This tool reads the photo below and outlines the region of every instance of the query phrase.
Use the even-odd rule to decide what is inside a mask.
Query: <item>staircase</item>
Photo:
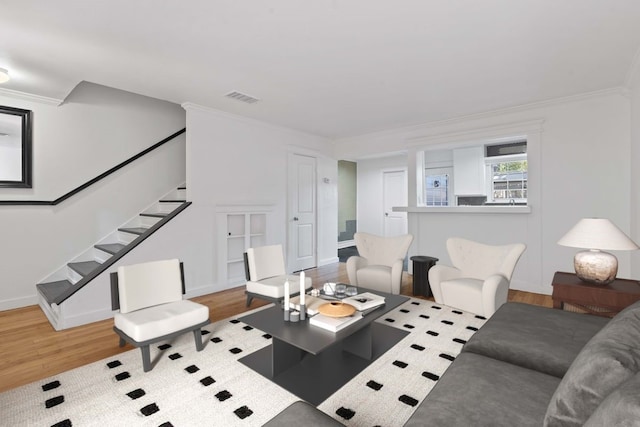
[[[190,205],[186,200],[186,186],[181,186],[166,195],[161,199],[87,250],[36,285],[40,306],[55,329],[59,330],[78,325],[77,321],[70,320],[70,316],[78,317],[78,307],[99,298],[103,306],[101,312],[110,311],[110,297],[105,295],[105,289],[92,293],[84,289],[82,293],[77,293],[87,286],[91,287],[100,278],[100,288],[106,288],[103,283],[108,283],[108,269],[152,234]]]

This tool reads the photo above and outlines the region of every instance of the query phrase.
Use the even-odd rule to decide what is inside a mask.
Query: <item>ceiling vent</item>
[[[259,99],[243,93],[236,91],[232,91],[228,93],[225,96],[232,99],[246,103],[251,104],[255,103],[259,101]]]

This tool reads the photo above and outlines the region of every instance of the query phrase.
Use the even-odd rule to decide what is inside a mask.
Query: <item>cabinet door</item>
[[[255,205],[246,211],[242,211],[235,206],[221,208],[234,211],[230,212],[223,211],[217,213],[217,220],[220,227],[219,240],[218,277],[223,290],[246,282],[244,259],[244,254],[249,247],[259,247],[267,244],[268,216],[269,206],[259,206]]]
[[[454,172],[454,192],[456,196],[461,196],[486,195],[484,161],[484,147],[480,146],[476,147],[464,148],[453,150]]]

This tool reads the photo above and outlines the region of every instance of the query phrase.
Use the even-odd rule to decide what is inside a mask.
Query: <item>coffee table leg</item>
[[[272,342],[272,379],[289,368],[300,362],[302,358],[303,354],[302,350],[285,342],[273,337]]]
[[[348,337],[343,342],[343,350],[365,359],[367,360],[371,360],[373,356],[372,333],[371,325],[369,325]]]

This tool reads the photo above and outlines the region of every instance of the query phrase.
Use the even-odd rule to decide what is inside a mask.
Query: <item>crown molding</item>
[[[456,126],[473,120],[484,119],[488,119],[501,116],[512,113],[525,112],[530,110],[586,100],[605,96],[616,95],[628,97],[628,89],[622,86],[619,86],[611,88],[589,92],[525,104],[450,118],[436,121],[428,122],[389,129],[371,132],[361,135],[337,139],[336,143],[347,143],[379,137],[392,136],[403,134],[415,135],[421,133],[427,133],[431,130],[447,126]],[[415,136],[409,140],[422,138],[422,136]]]
[[[64,99],[60,99],[22,92],[4,88],[0,88],[0,95],[6,96],[23,100],[35,102],[48,105],[59,106],[64,102]]]
[[[517,136],[525,136],[534,133],[538,133],[542,132],[543,128],[544,119],[535,119],[533,120],[505,123],[484,127],[426,135],[407,139],[407,146],[412,147],[425,145],[444,144],[463,141],[478,140],[486,140]]]

